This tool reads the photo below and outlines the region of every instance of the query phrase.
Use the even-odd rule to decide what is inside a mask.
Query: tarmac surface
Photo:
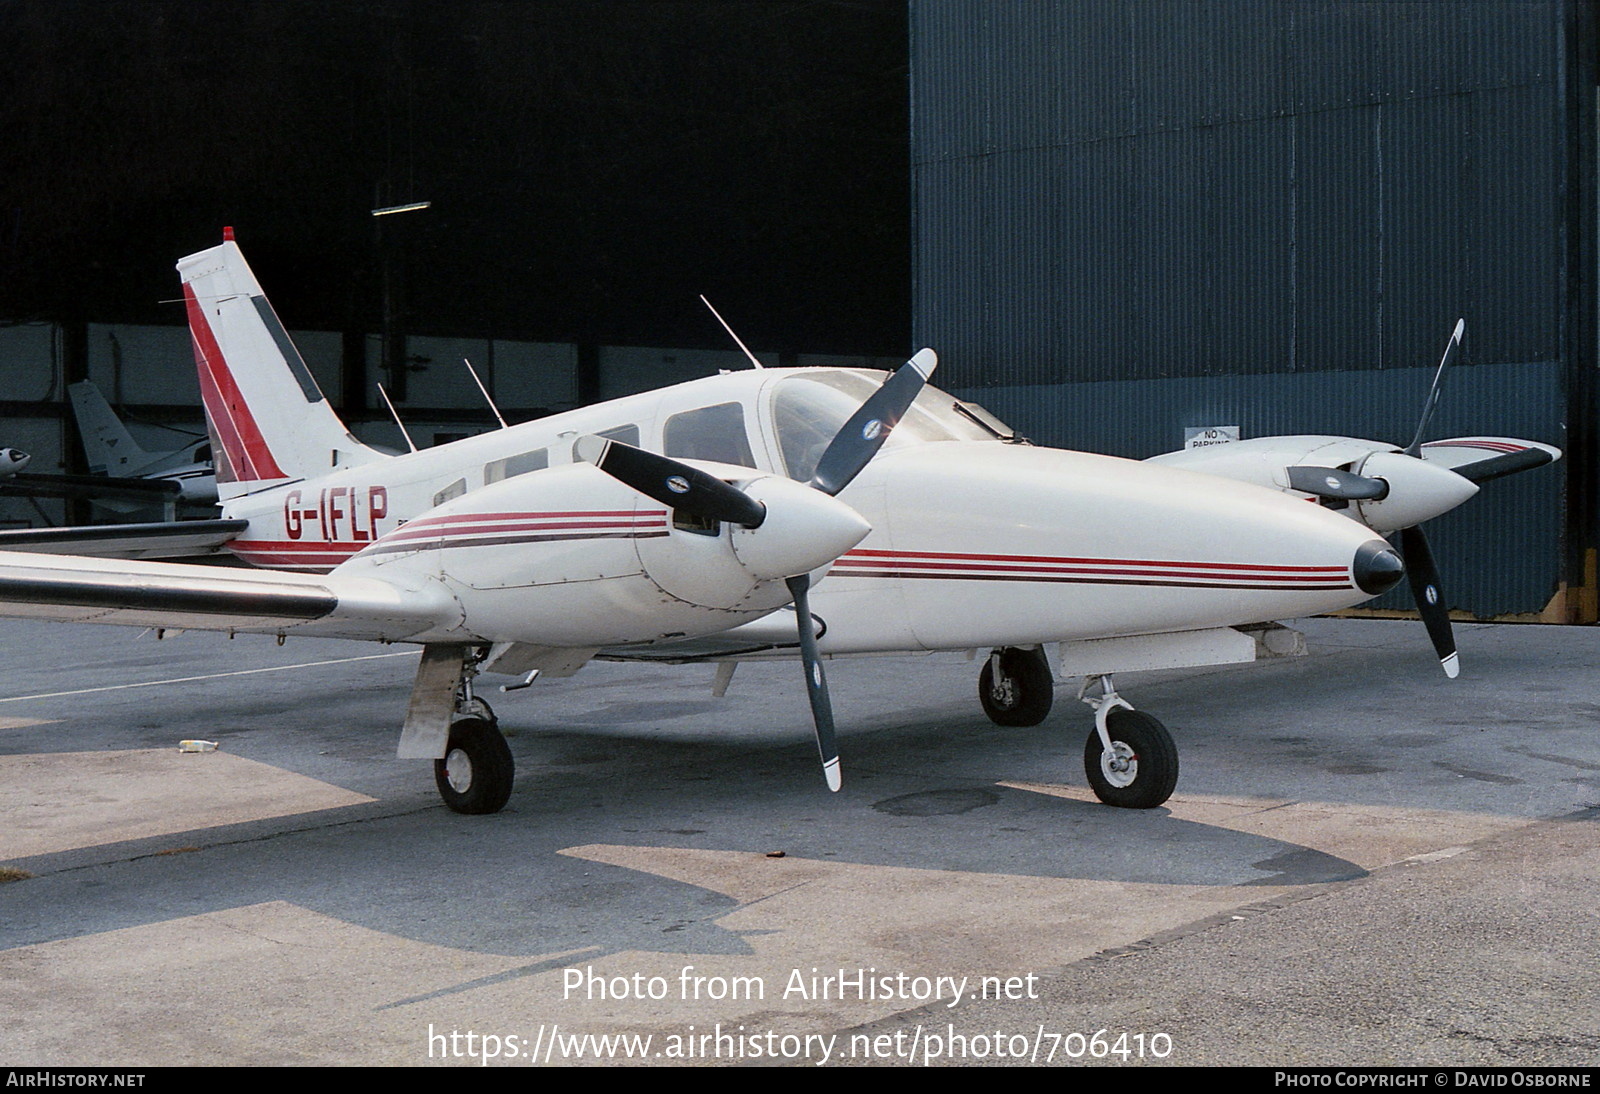
[[[1445,680],[1417,622],[1305,620],[1311,656],[1244,666],[1118,676],[1120,691],[1173,730],[1183,764],[1176,795],[1156,811],[1113,810],[1094,801],[1081,767],[1090,714],[1065,681],[1044,724],[1025,730],[991,726],[976,703],[977,664],[960,655],[835,661],[828,669],[843,750],[844,791],[824,790],[797,664],[742,665],[726,698],[711,696],[713,668],[600,664],[507,696],[488,690],[519,766],[510,806],[494,817],[458,817],[439,804],[428,763],[392,759],[417,653],[341,642],[186,634],[161,641],[133,630],[0,621],[0,877],[0,966],[0,1065],[677,1063],[1586,1066],[1600,1058],[1600,733],[1600,629],[1459,624],[1462,678]],[[217,752],[180,754],[187,737],[221,742]]]

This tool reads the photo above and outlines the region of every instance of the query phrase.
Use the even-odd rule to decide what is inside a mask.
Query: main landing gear
[[[1163,724],[1149,714],[1136,710],[1116,692],[1110,675],[1087,676],[1078,697],[1095,711],[1095,728],[1084,744],[1084,767],[1090,785],[1101,802],[1118,807],[1148,809],[1164,804],[1175,789],[1179,767],[1176,746]],[[979,697],[986,715],[997,725],[1023,727],[1037,725],[1050,713],[1053,697],[1053,676],[1042,648],[1000,647],[991,651],[979,675]],[[1101,691],[1096,697],[1087,694],[1096,683]]]
[[[412,692],[398,752],[401,758],[433,758],[436,786],[446,807],[460,814],[487,814],[499,811],[509,800],[514,778],[514,760],[491,707],[475,695],[472,683],[481,653],[472,647],[454,644],[426,644]]]
[[[458,690],[455,714],[452,719],[445,755],[434,763],[436,784],[446,807],[463,814],[488,814],[498,812],[509,800],[514,778],[514,760],[491,707],[474,695],[472,682],[476,666],[466,663]]]
[[[992,650],[980,673],[979,694],[986,715],[997,725],[1017,727],[1038,725],[1049,714],[1053,701],[1053,677],[1043,649],[1036,647],[1002,647]]]

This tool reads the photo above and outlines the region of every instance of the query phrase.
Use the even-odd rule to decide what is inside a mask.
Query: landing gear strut
[[[433,758],[436,786],[447,808],[462,814],[487,814],[499,811],[510,799],[515,763],[490,705],[475,696],[472,684],[480,657],[471,647],[453,644],[425,645],[398,750],[401,757]]]
[[[462,674],[456,696],[455,712],[444,757],[435,760],[436,785],[447,807],[456,812],[466,814],[487,814],[499,811],[508,802],[514,778],[514,761],[493,711],[486,702],[475,696],[472,682],[476,672],[476,663],[470,656],[463,661]]]
[[[1176,746],[1162,722],[1134,708],[1116,692],[1110,675],[1086,677],[1078,697],[1095,710],[1095,729],[1085,742],[1084,759],[1086,776],[1097,797],[1106,804],[1119,807],[1146,809],[1163,805],[1175,789],[1179,768]],[[1089,687],[1098,682],[1102,690],[1098,698],[1087,695]]]
[[[1047,659],[1041,648],[1000,647],[992,650],[980,673],[979,694],[984,711],[996,725],[1021,727],[1037,725],[1049,714],[1053,700],[1053,679]]]

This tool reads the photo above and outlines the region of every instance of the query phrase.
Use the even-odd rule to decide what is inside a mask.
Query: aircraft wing
[[[373,578],[251,570],[155,562],[8,552],[0,553],[0,616],[46,620],[233,632],[293,634],[385,641],[402,641],[460,620],[459,606],[441,589],[404,586]]]
[[[1421,446],[1421,456],[1426,461],[1439,464],[1477,483],[1545,465],[1559,459],[1562,454],[1559,448],[1533,441],[1500,437],[1461,437],[1428,442]]]
[[[0,530],[0,551],[23,551],[46,554],[80,555],[100,558],[159,559],[199,557],[218,554],[226,544],[248,526],[248,521],[219,519],[31,529]]]

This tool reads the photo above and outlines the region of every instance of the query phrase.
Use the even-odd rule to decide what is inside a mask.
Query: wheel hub
[[[471,759],[464,750],[458,748],[450,750],[445,761],[445,769],[446,779],[451,789],[457,793],[464,794],[471,788],[473,772]]]
[[[1131,786],[1138,777],[1138,755],[1123,741],[1113,741],[1111,750],[1102,752],[1100,760],[1101,771],[1107,782],[1111,785],[1120,789]]]
[[[1010,707],[1016,703],[1015,685],[1011,677],[996,674],[989,693],[996,704],[1002,707]]]

